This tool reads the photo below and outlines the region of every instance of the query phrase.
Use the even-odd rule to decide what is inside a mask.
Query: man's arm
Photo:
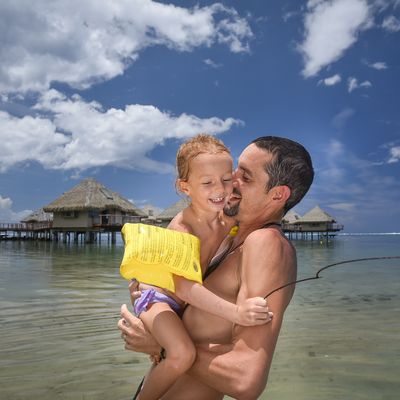
[[[198,347],[197,358],[195,363],[189,372],[191,376],[214,388],[220,392],[239,399],[255,399],[260,395],[266,386],[268,375],[281,326],[284,312],[291,299],[294,290],[293,286],[276,292],[268,298],[268,305],[274,316],[271,322],[265,325],[253,327],[235,327],[233,341],[231,345],[211,347],[207,349]],[[256,231],[249,235],[243,246],[241,276],[242,282],[238,297],[238,304],[248,297],[263,296],[274,289],[295,279],[296,273],[295,253],[292,247],[278,231],[270,229]]]
[[[199,309],[207,312],[234,323],[245,326],[251,326],[264,324],[270,320],[270,316],[264,299],[259,297],[245,299],[240,305],[236,305],[216,295],[202,285],[196,282],[177,276],[174,278],[176,289],[175,294],[183,301]]]

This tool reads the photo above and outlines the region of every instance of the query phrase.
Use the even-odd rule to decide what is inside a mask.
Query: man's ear
[[[278,201],[285,203],[289,198],[291,194],[291,191],[289,187],[285,185],[281,185],[283,186],[277,186],[273,188],[274,192],[273,193],[272,199]]]
[[[190,194],[189,193],[189,190],[187,181],[181,179],[177,179],[176,184],[176,188],[177,186],[178,191],[186,195]]]

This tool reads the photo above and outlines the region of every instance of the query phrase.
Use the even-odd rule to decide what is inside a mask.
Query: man
[[[288,139],[275,137],[261,137],[252,142],[241,154],[234,176],[234,192],[225,211],[226,215],[235,216],[239,224],[238,234],[232,239],[227,239],[223,258],[219,265],[204,281],[205,286],[219,296],[238,304],[250,297],[263,296],[275,289],[296,279],[296,255],[293,247],[280,229],[280,221],[284,214],[301,200],[310,187],[314,175],[310,156],[302,146]],[[284,313],[293,295],[294,286],[289,286],[272,294],[268,299],[269,308],[273,315],[272,321],[263,325],[250,327],[232,326],[229,322],[189,306],[184,313],[183,321],[197,348],[197,358],[190,371],[179,379],[163,399],[222,399],[225,393],[237,399],[257,399],[265,388]],[[118,324],[126,344],[126,349],[156,354],[160,349],[136,318],[123,306],[121,310],[122,318]],[[131,284],[131,293],[135,298],[134,288]]]

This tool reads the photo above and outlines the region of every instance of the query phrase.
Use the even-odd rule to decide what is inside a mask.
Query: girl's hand
[[[266,300],[261,297],[256,297],[247,299],[242,303],[237,306],[237,319],[236,324],[244,326],[248,326],[261,325],[270,322],[273,316],[273,313],[269,311]]]

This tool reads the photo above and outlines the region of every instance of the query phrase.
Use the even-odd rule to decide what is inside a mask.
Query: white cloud
[[[389,150],[390,156],[388,163],[395,163],[400,161],[400,146],[397,146],[393,147]]]
[[[363,82],[358,86],[365,88],[369,88],[372,87],[372,83],[370,81],[367,80]]]
[[[241,52],[248,51],[248,40],[253,36],[246,19],[240,17],[234,9],[226,7],[218,3],[204,7],[185,8],[148,0],[113,1],[103,0],[92,1],[64,0],[52,0],[21,1],[16,6],[12,0],[0,1],[0,56],[2,61],[0,67],[0,92],[46,91],[54,81],[66,83],[73,87],[81,89],[86,88],[96,82],[110,79],[123,73],[126,68],[139,57],[140,51],[149,46],[162,45],[180,51],[190,51],[197,46],[210,46],[216,43],[225,44],[233,52]]]
[[[297,11],[289,11],[284,13],[283,12],[282,18],[284,22],[286,22],[295,17],[300,13]]]
[[[12,204],[12,200],[9,198],[3,198],[0,194],[0,210],[7,209],[11,208]]]
[[[331,155],[335,157],[338,156],[342,155],[344,152],[344,148],[343,144],[339,141],[334,139],[332,139],[329,143],[327,150]]]
[[[395,16],[392,15],[385,18],[382,24],[382,27],[387,31],[393,33],[400,31],[400,20],[395,17]]]
[[[56,132],[56,126],[49,120],[44,118],[27,116],[20,118],[16,118],[5,112],[0,111],[0,141],[2,144],[0,147],[0,172],[3,172],[12,166],[19,163],[30,159],[35,160],[46,166],[51,166],[54,160],[61,156],[60,150],[69,140],[67,136]]]
[[[324,84],[326,86],[332,86],[338,84],[340,81],[341,83],[341,76],[338,74],[336,74],[332,76],[319,81],[320,84]]]
[[[380,12],[382,12],[388,9],[388,8],[393,7],[395,8],[399,6],[400,4],[400,0],[373,0],[372,3],[373,7],[377,9]]]
[[[25,210],[18,212],[13,211],[12,208],[12,201],[9,197],[5,197],[3,198],[0,194],[0,221],[2,222],[9,223],[7,222],[13,223],[21,221],[25,217],[33,212],[32,210]]]
[[[351,118],[354,114],[354,110],[350,108],[345,108],[336,115],[335,116],[332,121],[334,126],[337,128],[341,128],[345,125],[349,118]]]
[[[384,150],[386,154],[386,156],[381,158],[380,160],[375,163],[378,165],[391,164],[396,163],[400,161],[400,140],[394,140],[383,144],[379,146],[379,148]]]
[[[377,70],[381,70],[386,69],[388,68],[386,63],[384,62],[374,62],[376,63],[366,64],[370,67]]]
[[[308,2],[307,7],[307,12],[305,16],[305,38],[302,44],[297,47],[303,55],[305,66],[302,72],[305,77],[311,77],[317,74],[324,67],[325,67],[341,58],[345,51],[356,42],[359,32],[370,27],[372,23],[370,13],[370,9],[366,0],[337,0],[327,1],[313,0]]]
[[[361,88],[368,88],[372,87],[372,86],[371,82],[367,80],[361,83],[358,83],[358,81],[356,78],[352,77],[351,76],[348,80],[348,92],[350,93],[356,89]]]
[[[204,59],[203,62],[208,66],[212,68],[219,68],[223,65],[218,63],[217,63],[210,59]]]
[[[326,153],[325,160],[327,162],[324,168],[319,171],[319,176],[330,181],[335,182],[341,179],[345,174],[345,170],[336,161],[342,157],[344,153],[344,149],[343,145],[339,140],[331,139],[328,144],[324,150],[324,153]]]
[[[97,102],[85,102],[78,94],[69,98],[52,88],[42,96],[34,107],[37,112],[51,114],[50,118],[26,116],[22,118],[13,117],[4,112],[0,112],[0,171],[4,171],[18,163],[35,160],[47,168],[84,170],[88,168],[110,165],[126,168],[166,173],[175,171],[173,166],[153,160],[148,155],[154,148],[164,143],[168,139],[184,139],[201,132],[216,134],[228,131],[231,127],[241,122],[230,117],[224,120],[214,117],[201,119],[193,115],[182,114],[176,117],[155,107],[135,104],[127,105],[125,109],[112,108],[105,110]]]
[[[308,9],[309,8],[313,8],[317,6],[322,3],[323,3],[324,0],[309,0],[307,4]]]
[[[336,210],[345,211],[349,212],[354,210],[356,205],[355,203],[348,203],[344,202],[342,203],[338,203],[328,204],[328,208],[329,207]]]
[[[352,77],[351,76],[348,80],[348,92],[352,92],[354,90],[358,87],[358,82],[356,78]]]
[[[228,8],[219,3],[216,3],[209,8],[214,12],[225,12],[228,16],[217,23],[214,33],[217,41],[224,44],[228,45],[231,51],[235,53],[248,52],[249,48],[247,40],[253,36],[252,32],[246,20],[239,17],[238,13],[232,8]]]

